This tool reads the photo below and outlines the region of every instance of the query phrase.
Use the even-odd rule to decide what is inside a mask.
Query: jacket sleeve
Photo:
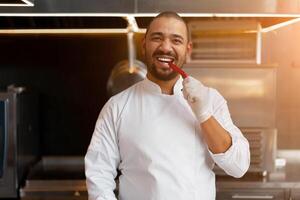
[[[114,109],[111,99],[105,105],[101,111],[96,123],[95,129],[89,146],[87,152],[85,156],[85,169],[86,181],[89,198],[89,200],[116,200],[113,190],[116,188],[116,184],[114,180],[117,174],[117,168],[120,161],[120,157],[118,147],[117,135],[115,125],[116,127],[116,123]]]
[[[213,159],[218,166],[224,170],[227,174],[236,178],[242,177],[247,171],[250,165],[250,152],[248,140],[244,137],[240,129],[235,126],[232,121],[230,115],[226,101],[218,92],[217,97],[218,101],[214,104],[215,106],[214,113],[213,115],[220,124],[230,135],[232,139],[232,144],[230,148],[226,152],[222,153],[214,154],[211,151],[210,153]]]

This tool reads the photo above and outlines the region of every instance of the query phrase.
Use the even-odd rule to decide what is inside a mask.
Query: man
[[[171,62],[182,67],[191,51],[193,46],[189,40],[187,27],[183,19],[173,12],[163,12],[152,20],[149,26],[143,42],[143,52],[145,56],[148,70],[146,79],[138,83],[126,90],[112,97],[103,108],[98,118],[93,136],[85,158],[87,185],[90,200],[116,200],[113,191],[116,187],[115,178],[117,174],[116,168],[122,172],[119,178],[119,200],[210,200],[215,199],[215,175],[212,170],[215,162],[228,174],[235,177],[241,177],[247,171],[250,161],[249,144],[240,131],[232,122],[226,102],[222,96],[214,89],[206,87],[196,79],[189,77],[183,80],[180,75],[171,69],[167,63]]]

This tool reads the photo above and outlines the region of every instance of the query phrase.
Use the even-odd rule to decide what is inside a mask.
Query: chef
[[[249,167],[250,159],[249,144],[241,132],[232,122],[226,101],[217,90],[205,86],[198,80],[190,76],[183,79],[174,69],[170,67],[170,63],[182,67],[192,50],[192,45],[189,39],[187,25],[179,15],[173,12],[162,12],[154,18],[147,29],[143,42],[143,51],[147,67],[147,75],[145,79],[120,93],[110,98],[101,111],[96,123],[95,129],[85,157],[85,171],[89,200],[117,200],[115,194],[117,170],[121,172],[118,178],[118,186],[119,200],[215,200],[215,175],[212,170],[215,163],[229,175],[237,178],[243,176]]]

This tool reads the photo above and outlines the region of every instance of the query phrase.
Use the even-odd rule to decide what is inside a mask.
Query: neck
[[[179,78],[179,75],[177,76],[173,79],[167,81],[163,80],[160,80],[156,78],[149,73],[147,73],[147,78],[151,81],[155,83],[160,86],[162,93],[165,94],[172,95],[173,93],[173,89],[175,84]]]

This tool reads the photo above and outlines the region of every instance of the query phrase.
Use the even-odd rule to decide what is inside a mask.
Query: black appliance
[[[0,198],[15,198],[19,196],[19,189],[24,180],[30,166],[36,162],[39,158],[39,144],[38,121],[38,99],[36,94],[23,87],[18,87],[10,86],[5,90],[0,92]]]

